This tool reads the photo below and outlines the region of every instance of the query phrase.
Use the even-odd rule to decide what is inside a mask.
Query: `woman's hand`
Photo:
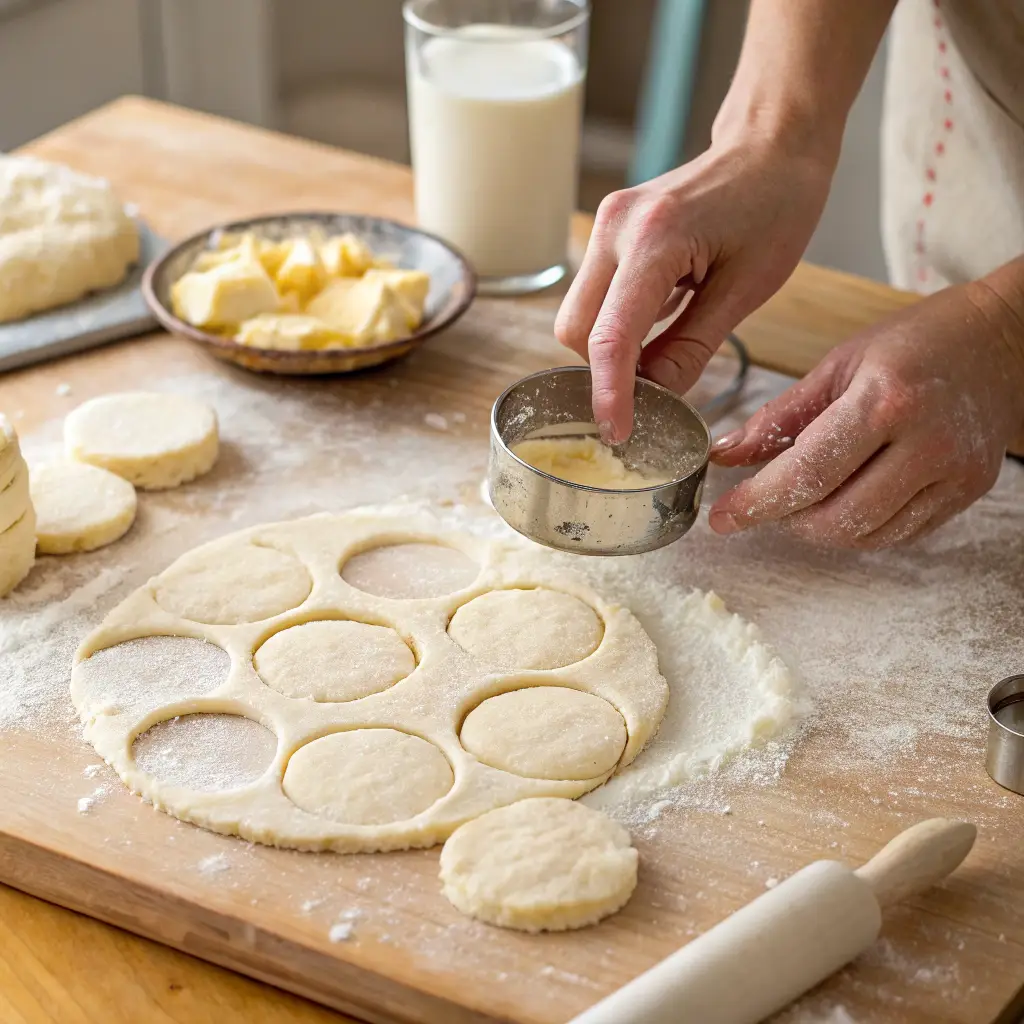
[[[803,146],[788,148],[785,132],[760,137],[751,129],[736,143],[720,141],[693,162],[637,187],[611,194],[602,202],[582,266],[562,304],[554,330],[560,342],[591,362],[595,421],[606,441],[625,441],[632,429],[633,384],[639,361],[641,374],[680,393],[690,388],[727,334],[785,283],[803,253],[822,211],[836,159],[831,147],[821,156],[808,156]],[[641,352],[642,343],[657,322],[677,310],[684,294],[692,289],[695,294],[679,315]]]
[[[987,492],[997,480],[1007,447],[1024,433],[1024,319],[1018,299],[1010,302],[985,281],[938,293],[837,348],[807,377],[761,409],[742,428],[715,443],[712,458],[723,466],[747,466],[769,461],[766,467],[719,499],[710,511],[710,524],[718,533],[730,533],[762,523],[778,522],[799,536],[828,546],[875,549],[916,538],[938,527]]]

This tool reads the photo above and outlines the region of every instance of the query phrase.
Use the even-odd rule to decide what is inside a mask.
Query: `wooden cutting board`
[[[694,785],[690,797],[636,832],[643,863],[641,885],[626,910],[598,927],[570,935],[529,937],[475,925],[450,908],[439,894],[436,851],[357,857],[315,856],[255,847],[182,825],[144,805],[104,774],[102,799],[82,814],[76,802],[96,784],[82,773],[98,759],[69,726],[70,711],[0,732],[0,881],[375,1022],[556,1024],[569,1018],[806,862],[826,855],[861,862],[909,822],[941,813],[979,821],[982,837],[968,864],[950,882],[892,915],[878,949],[815,993],[789,1021],[818,1020],[842,1006],[855,1021],[990,1021],[1020,984],[1024,959],[1022,810],[1024,805],[988,781],[982,765],[985,689],[1024,661],[1024,601],[1008,601],[1015,580],[1024,584],[1024,479],[1010,467],[997,492],[967,521],[968,543],[949,540],[932,555],[832,556],[749,537],[723,543],[702,535],[679,543],[663,566],[667,584],[713,587],[734,607],[758,621],[799,670],[850,657],[850,697],[870,709],[849,719],[823,708],[777,778]],[[120,549],[80,558],[79,614],[97,621],[134,580],[160,570],[146,537],[164,549],[200,530],[223,534],[242,525],[225,516],[224,494],[249,518],[260,513],[244,503],[254,466],[252,438],[232,436],[233,403],[257,403],[297,456],[287,486],[337,479],[339,508],[360,501],[364,453],[302,440],[318,417],[335,414],[339,426],[375,423],[374,446],[436,442],[422,420],[427,411],[464,414],[443,447],[453,466],[432,492],[426,466],[409,465],[413,485],[441,500],[469,502],[486,460],[486,418],[492,398],[514,377],[563,359],[549,334],[557,295],[513,302],[480,301],[455,328],[394,369],[333,382],[282,382],[223,368],[184,342],[158,335],[0,379],[0,403],[32,445],[56,434],[59,414],[95,393],[178,381],[225,397],[225,456],[210,479],[144,505],[142,521]],[[403,169],[132,99],[64,128],[32,147],[34,153],[108,176],[158,231],[171,238],[220,220],[287,208],[341,208],[410,219],[408,174]],[[883,288],[803,267],[789,287],[740,333],[769,365],[813,359],[851,330],[908,300]],[[960,731],[921,729],[910,743],[899,743],[900,716],[913,700],[950,718],[945,702],[953,689],[964,709]],[[758,370],[747,397],[748,410],[786,383]],[[40,686],[67,677],[69,651],[35,668]],[[896,652],[885,619],[897,620],[922,641]],[[330,942],[329,927],[340,919],[356,921],[350,941]],[[44,563],[31,586],[44,595],[59,570]],[[116,563],[127,578],[106,588],[102,570]],[[854,759],[851,753],[873,744],[889,756]],[[958,593],[972,595],[972,607],[958,608]],[[821,606],[837,610],[822,629]],[[71,384],[68,398],[54,394],[58,383]],[[105,966],[90,963],[100,987]],[[233,1020],[226,1004],[215,1019]]]

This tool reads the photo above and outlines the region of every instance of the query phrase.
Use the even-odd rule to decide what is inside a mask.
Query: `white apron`
[[[926,293],[981,277],[1024,252],[1024,0],[900,0],[891,24],[882,133],[882,235],[892,285]]]

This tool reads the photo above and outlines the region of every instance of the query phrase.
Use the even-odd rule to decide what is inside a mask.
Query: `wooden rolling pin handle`
[[[970,852],[978,831],[972,823],[937,818],[921,822],[898,835],[864,865],[855,871],[856,875],[869,884],[880,906],[884,908],[925,890],[943,879],[958,867]]]

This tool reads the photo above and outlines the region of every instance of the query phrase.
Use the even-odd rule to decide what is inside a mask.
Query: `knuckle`
[[[920,413],[920,398],[914,393],[914,389],[908,386],[893,374],[883,374],[875,381],[875,386],[869,389],[868,400],[871,405],[870,418],[873,427],[888,427],[915,418]]]
[[[631,190],[624,189],[611,192],[600,201],[596,215],[596,224],[601,225],[613,224],[622,220],[634,204],[634,197]]]
[[[676,220],[676,203],[670,195],[663,193],[644,203],[637,211],[637,226],[643,234],[665,234],[671,230]]]

